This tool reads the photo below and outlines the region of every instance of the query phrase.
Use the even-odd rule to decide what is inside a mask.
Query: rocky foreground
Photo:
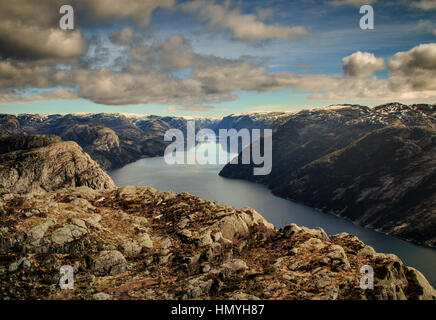
[[[278,231],[253,209],[245,208],[239,210],[183,193],[178,195],[145,187],[129,187],[97,191],[83,187],[38,194],[19,195],[7,193],[1,194],[0,211],[0,298],[5,299],[332,299],[436,299],[436,292],[418,270],[405,266],[396,255],[377,253],[354,236],[345,233],[328,237],[322,229],[309,229],[292,224]],[[73,266],[75,274],[74,290],[60,290],[60,268],[64,265]],[[364,265],[373,266],[375,275],[374,289],[363,290],[359,287],[360,269]]]

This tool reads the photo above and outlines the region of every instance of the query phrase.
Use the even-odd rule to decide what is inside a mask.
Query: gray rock
[[[325,231],[321,228],[319,228],[311,229],[303,226],[301,229],[310,234],[313,238],[317,238],[324,241],[329,241],[329,238]]]
[[[287,236],[291,236],[296,234],[302,230],[300,227],[293,223],[293,224],[286,225],[283,229],[283,233]]]
[[[138,243],[143,249],[148,250],[152,249],[154,247],[153,242],[149,235],[146,233],[144,233],[139,237],[138,242]]]
[[[10,272],[14,272],[18,270],[19,269],[19,265],[18,262],[14,262],[10,264],[8,268],[9,273]]]
[[[111,300],[112,296],[108,294],[103,292],[101,292],[94,294],[93,297],[94,300]]]
[[[239,292],[234,294],[228,299],[231,300],[261,300],[260,298],[254,295],[246,294],[248,293]]]
[[[322,278],[316,282],[315,286],[319,289],[322,289],[330,285],[331,283],[329,279],[330,278],[324,277]]]
[[[106,250],[101,252],[100,252],[99,256],[93,261],[92,269],[96,275],[115,275],[126,271],[128,267],[127,262],[124,257],[119,251],[115,250]]]
[[[81,228],[86,229],[87,227],[85,221],[81,219],[75,218],[73,218],[72,221],[72,223]]]
[[[436,291],[429,283],[422,273],[416,269],[412,267],[406,267],[407,271],[407,277],[409,281],[409,285],[413,286],[416,288],[421,288],[421,290],[415,291],[416,296],[410,298],[421,300],[436,300]]]
[[[204,273],[208,273],[211,269],[211,268],[209,264],[206,264],[201,267],[201,271]]]
[[[54,244],[61,245],[74,241],[76,239],[78,239],[84,235],[88,232],[86,228],[82,228],[77,226],[78,225],[67,225],[54,231],[51,236],[51,239]]]
[[[202,247],[210,245],[214,242],[213,241],[210,234],[211,232],[210,230],[207,232],[198,239],[197,238],[196,242],[199,247]]]
[[[185,218],[186,219],[184,219],[177,224],[177,226],[179,229],[183,229],[188,225],[189,221],[189,220]]]
[[[14,272],[21,268],[26,269],[30,268],[31,267],[31,263],[26,257],[22,257],[16,262],[11,263],[8,268],[9,273],[10,272]]]
[[[374,256],[376,253],[377,252],[373,249],[374,248],[368,245],[366,245],[360,250],[359,250],[357,254],[358,258],[369,257],[374,257]]]
[[[56,223],[56,219],[48,219],[45,221],[35,226],[26,234],[28,243],[37,244],[43,238],[49,227],[54,226]]]
[[[191,239],[192,235],[192,232],[190,230],[184,229],[180,231],[177,234],[180,238],[184,240],[188,240]]]
[[[306,241],[298,247],[298,249],[303,248],[301,249],[306,249],[312,251],[318,251],[322,249],[327,246],[318,238],[312,238]]]
[[[237,273],[242,272],[248,269],[248,267],[244,260],[238,259],[233,259],[224,263],[222,266],[224,274],[228,275],[229,274]]]
[[[167,249],[171,247],[172,245],[171,239],[169,238],[165,238],[164,240],[160,242],[160,245],[162,249]]]
[[[327,257],[333,260],[333,265],[335,266],[337,265],[342,267],[346,270],[350,270],[350,265],[344,250],[341,246],[337,245],[332,245],[330,249],[330,251],[327,255]]]
[[[159,264],[167,264],[169,262],[173,255],[172,253],[166,253],[168,254],[161,255],[159,258]]]
[[[142,246],[137,243],[139,242],[132,240],[125,240],[121,246],[123,252],[125,257],[136,257],[140,254],[142,250]]]
[[[101,230],[102,228],[102,227],[99,222],[100,222],[102,218],[101,215],[97,214],[93,214],[93,215],[85,219],[86,224],[98,230]]]

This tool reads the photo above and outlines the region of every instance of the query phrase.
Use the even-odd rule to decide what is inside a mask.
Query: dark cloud
[[[134,40],[134,32],[132,28],[128,27],[118,31],[111,35],[111,37],[110,37],[112,41],[119,44],[128,46],[132,44]]]
[[[342,59],[344,72],[346,76],[355,77],[362,77],[369,76],[373,75],[375,71],[385,69],[385,64],[383,58],[376,58],[374,54],[358,51],[349,56]]]
[[[4,58],[36,59],[55,58],[68,58],[83,55],[86,51],[87,45],[81,34],[80,30],[68,31],[64,31],[60,29],[59,24],[60,15],[59,10],[63,3],[61,0],[36,1],[30,0],[18,0],[16,1],[4,1],[0,2],[0,55]]]

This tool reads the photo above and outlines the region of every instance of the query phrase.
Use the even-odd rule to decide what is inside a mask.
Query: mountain
[[[52,115],[48,116],[32,115],[19,115],[17,118],[22,130],[27,134],[50,134],[59,136],[65,141],[76,141],[92,158],[98,162],[103,169],[115,169],[137,160],[144,156],[158,156],[163,154],[166,146],[165,142],[151,132],[146,133],[139,128],[125,116],[117,114],[104,114],[70,115]]]
[[[0,136],[17,135],[21,135],[25,134],[24,130],[21,129],[19,122],[15,116],[3,114],[4,115],[0,115]]]
[[[436,291],[419,271],[406,265],[395,255],[377,253],[354,236],[345,233],[328,236],[321,228],[311,229],[291,224],[278,231],[258,213],[250,208],[236,209],[184,193],[176,195],[169,191],[161,192],[149,187],[127,187],[109,190],[93,190],[85,187],[64,189],[42,194],[17,195],[0,193],[0,298],[5,299],[233,299],[251,300],[256,299],[350,300],[355,299],[399,300],[412,299],[436,299]],[[74,290],[59,289],[61,266],[71,266],[74,273]],[[374,288],[365,290],[360,287],[360,270],[366,264],[374,269]]]
[[[250,130],[253,129],[274,129],[285,123],[290,117],[291,113],[283,112],[266,112],[258,113],[260,112],[254,113],[238,114],[234,114],[224,117],[220,122],[215,125],[215,130],[224,129],[237,129],[235,130],[246,129]]]
[[[435,180],[436,164],[435,160],[436,107],[428,105],[415,105],[409,106],[393,103],[370,109],[366,107],[345,105],[302,111],[294,115],[273,134],[272,173],[267,176],[253,176],[253,165],[226,165],[220,173],[224,177],[250,180],[268,185],[274,194],[307,204],[313,207],[348,218],[360,224],[422,244],[436,247],[436,214],[435,210],[436,188]]]
[[[168,143],[164,141],[164,136],[167,130],[174,128],[186,133],[187,124],[188,120],[194,120],[196,131],[207,128],[212,130],[218,134],[219,129],[239,128],[274,128],[287,117],[287,113],[261,113],[241,115],[233,115],[220,119],[172,117],[165,117],[149,115],[129,115],[103,113],[99,114],[86,114],[46,115],[24,114],[16,116],[12,115],[0,115],[0,136],[45,135],[58,135],[65,141],[75,141],[104,169],[108,170],[122,167],[143,157],[150,157],[163,156]]]
[[[74,142],[63,142],[59,137],[53,136],[11,136],[0,138],[0,188],[11,193],[29,193],[54,190],[67,187],[86,186],[96,189],[114,188],[115,186],[111,178]]]

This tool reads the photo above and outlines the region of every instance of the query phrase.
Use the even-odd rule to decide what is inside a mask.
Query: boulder
[[[56,219],[47,219],[47,220],[35,226],[29,231],[28,231],[26,235],[27,237],[27,242],[34,244],[39,244],[39,241],[43,238],[49,227],[54,226],[56,223]]]
[[[116,275],[126,271],[128,267],[127,262],[124,257],[119,251],[115,250],[106,250],[102,251],[94,261],[92,267],[92,269],[96,275]]]
[[[223,273],[227,276],[228,275],[242,272],[248,269],[248,267],[244,260],[238,259],[232,259],[222,264]]]

